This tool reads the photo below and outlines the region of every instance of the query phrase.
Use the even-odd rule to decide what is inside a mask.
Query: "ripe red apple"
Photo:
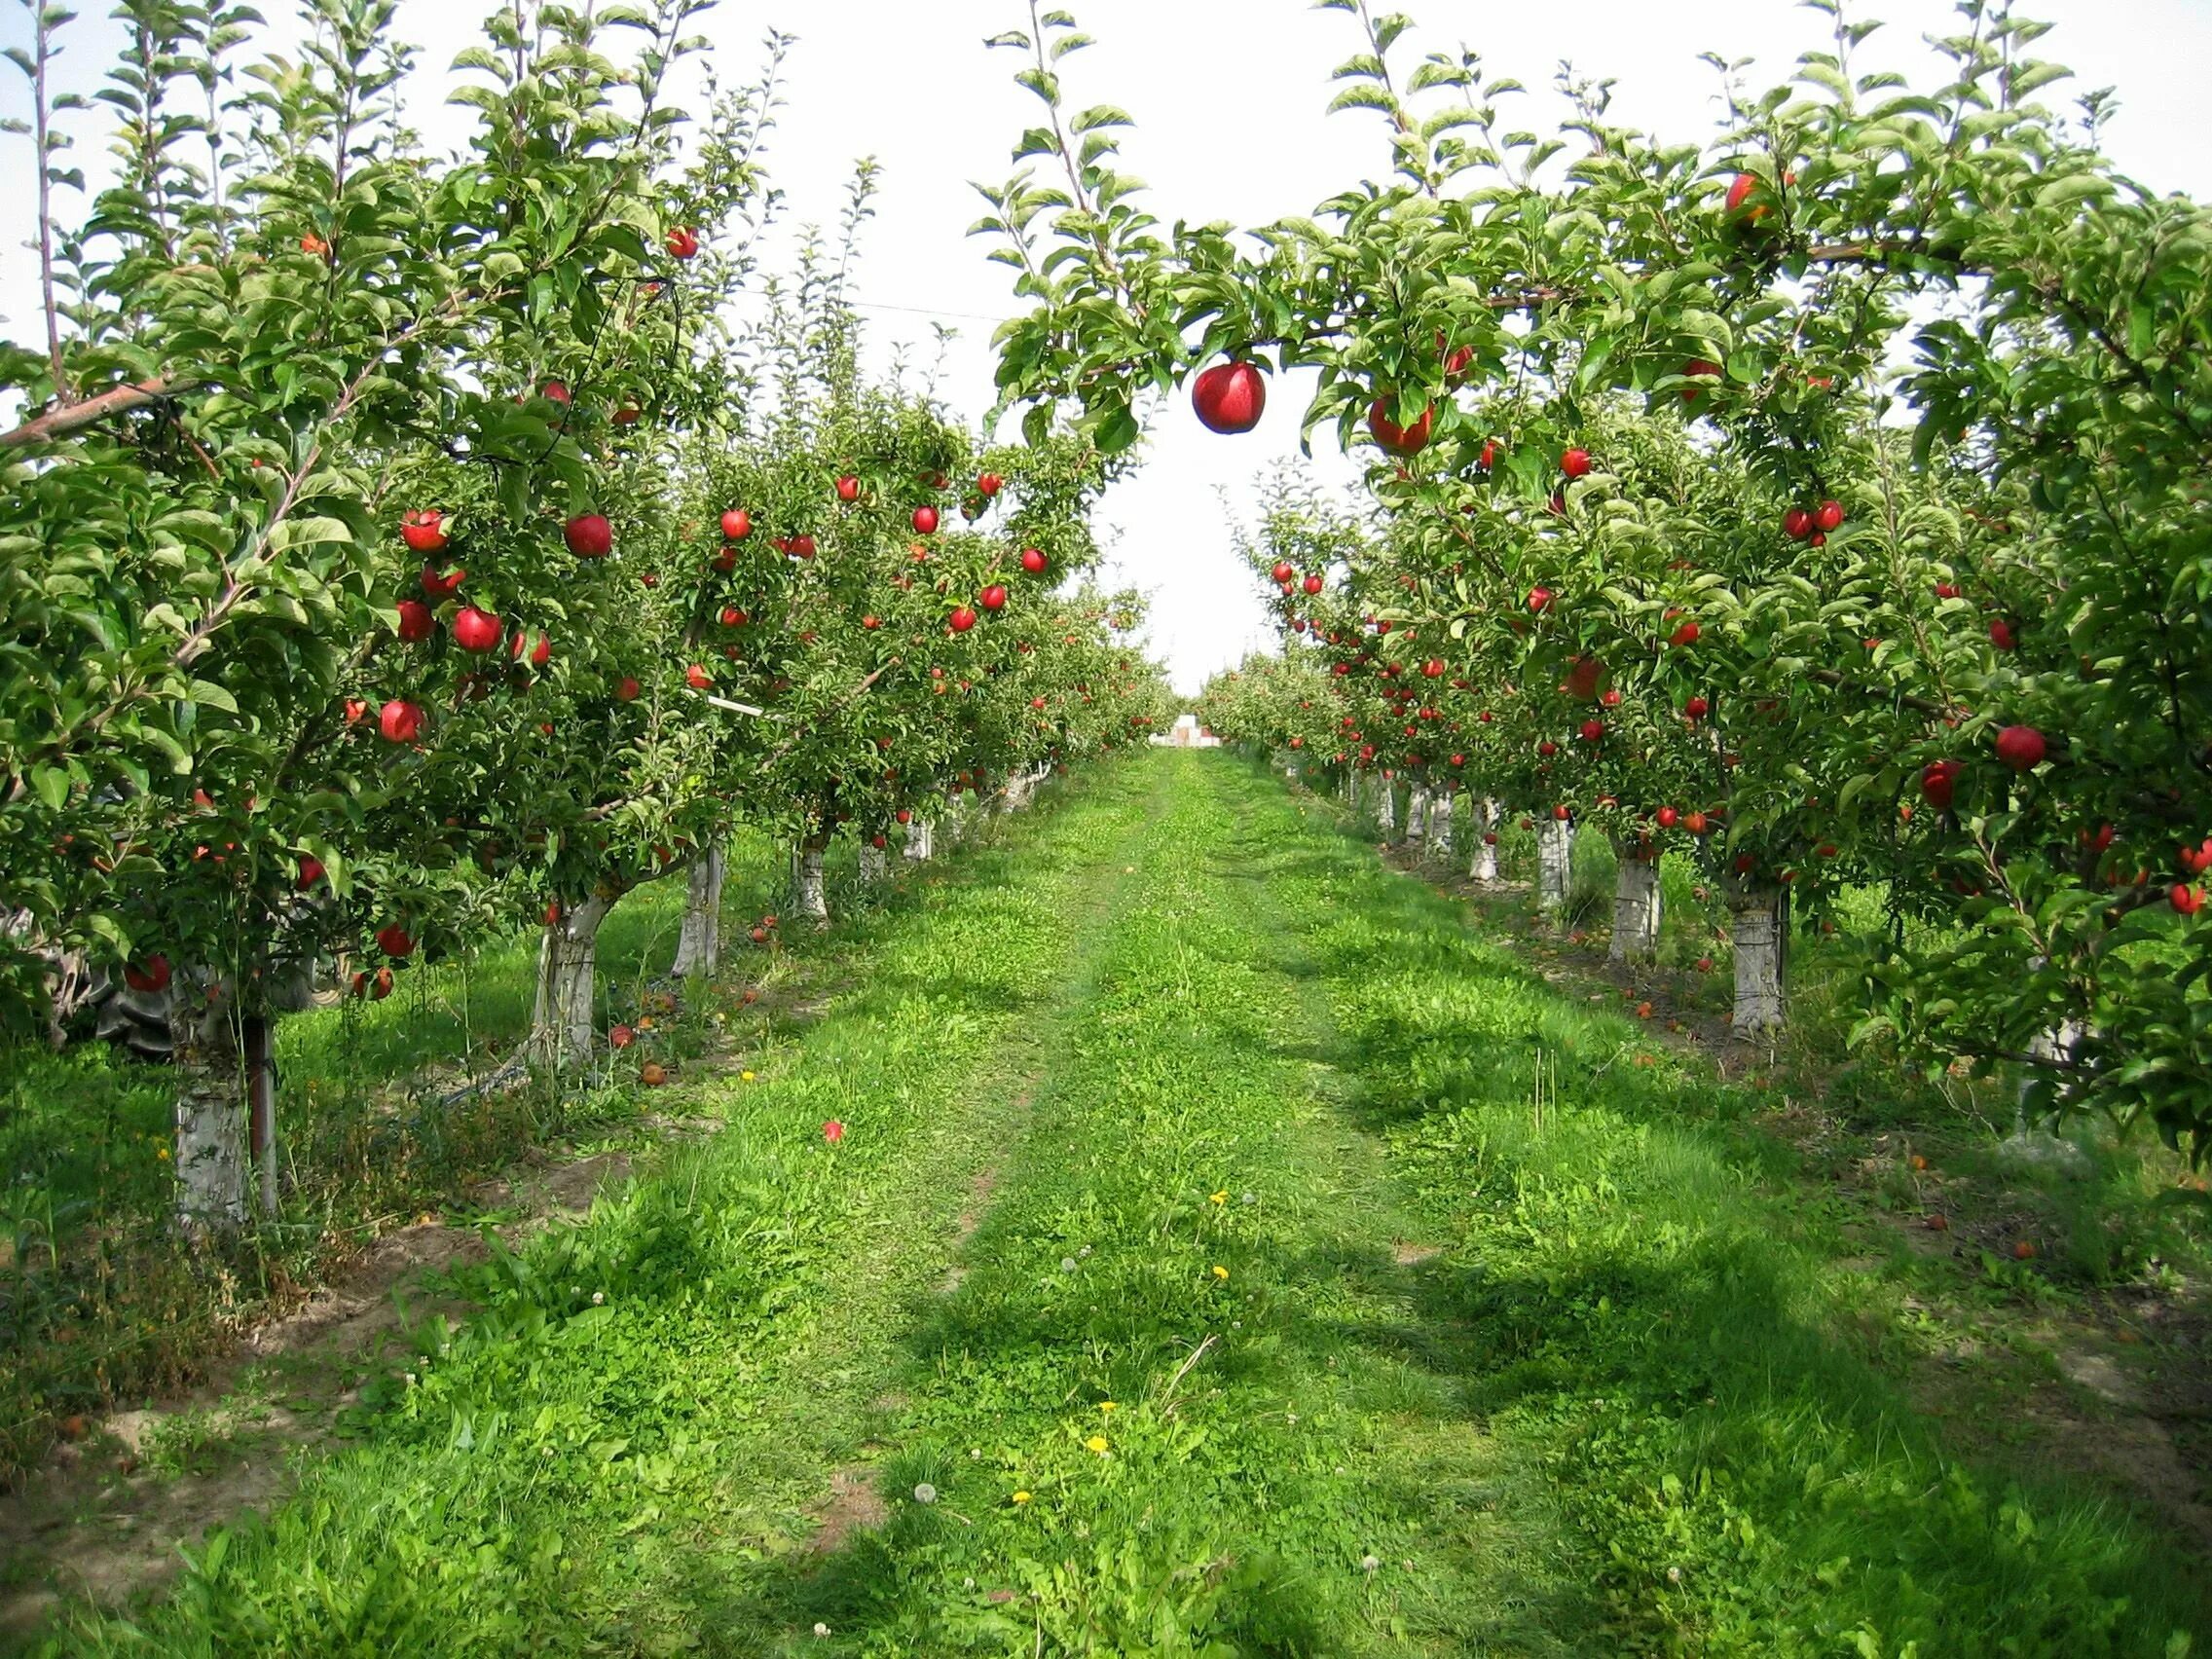
[[[404,643],[418,643],[429,638],[434,628],[434,618],[429,606],[424,602],[410,599],[397,602],[397,638]]]
[[[420,584],[426,597],[433,602],[449,597],[462,584],[466,575],[465,569],[455,567],[441,576],[433,567],[424,569],[420,577]]]
[[[985,472],[978,476],[976,487],[978,494],[986,498],[995,498],[1003,487],[1003,478],[995,473]]]
[[[1494,439],[1485,441],[1479,456],[1478,464],[1481,470],[1487,473],[1493,469],[1497,453],[1497,445]]]
[[[300,858],[296,885],[299,890],[306,891],[322,879],[325,873],[325,867],[322,862],[311,856],[304,855]]]
[[[1392,396],[1378,397],[1370,407],[1368,418],[1369,431],[1378,445],[1390,454],[1411,458],[1425,447],[1431,435],[1434,412],[1433,406],[1424,407],[1419,418],[1410,424],[1401,425],[1391,417],[1396,402]]]
[[[540,388],[540,395],[547,401],[566,406],[571,403],[571,394],[564,383],[558,380],[547,380]]]
[[[144,958],[142,962],[125,966],[124,975],[127,984],[132,989],[145,994],[155,994],[166,988],[171,979],[171,967],[166,954],[155,953]]]
[[[1958,585],[1946,582],[1935,583],[1934,594],[1939,600],[1954,600],[1962,597],[1962,590]]]
[[[1048,557],[1042,550],[1033,547],[1022,550],[1020,561],[1023,570],[1028,573],[1035,575],[1044,573],[1049,564]]]
[[[2168,897],[2172,908],[2185,916],[2194,916],[2203,907],[2205,895],[2202,887],[2177,883],[2170,888]]]
[[[1272,579],[1279,585],[1288,585],[1296,578],[1295,568],[1289,562],[1278,562],[1273,568],[1272,573]]]
[[[1705,718],[1711,709],[1708,700],[1702,696],[1693,696],[1687,700],[1684,706],[1684,713],[1687,718],[1693,720]]]
[[[847,503],[857,501],[860,494],[860,481],[855,475],[839,476],[835,483],[835,492],[840,501]]]
[[[1266,404],[1266,380],[1253,363],[1234,360],[1214,365],[1198,374],[1193,382],[1192,400],[1197,419],[1211,431],[1226,436],[1249,432],[1260,423]]]
[[[1566,822],[1571,818],[1571,810],[1565,802],[1554,806],[1552,810],[1552,815],[1555,821]]]
[[[409,957],[416,948],[416,941],[403,926],[395,922],[387,925],[374,936],[377,944],[387,955],[401,959]]]
[[[1839,529],[1845,518],[1844,507],[1836,500],[1831,498],[1823,500],[1813,514],[1813,521],[1817,530],[1823,533],[1831,533]]]
[[[1558,751],[1557,745],[1548,739],[1540,741],[1537,747],[1537,752],[1543,758],[1549,758],[1557,755]]]
[[[1701,837],[1707,833],[1710,827],[1709,815],[1702,811],[1693,810],[1683,817],[1683,827],[1694,836]]]
[[[617,700],[623,702],[635,701],[642,693],[642,684],[635,677],[625,676],[618,682],[614,693]]]
[[[1998,758],[2018,773],[2029,772],[2046,759],[2046,744],[2044,735],[2034,727],[2016,724],[2005,727],[1998,734],[1995,743]]]
[[[935,534],[939,526],[940,514],[935,506],[925,505],[915,509],[911,516],[912,528],[916,534],[925,536]]]
[[[1700,358],[1693,358],[1683,364],[1681,372],[1684,377],[1720,377],[1724,372],[1721,364]],[[1693,403],[1710,388],[1699,386],[1686,386],[1679,391],[1684,404]]]
[[[1792,539],[1807,540],[1814,533],[1813,514],[1802,507],[1793,507],[1787,510],[1784,516],[1783,526],[1786,535]]]
[[[980,606],[984,610],[995,612],[1003,609],[1009,601],[1009,590],[1003,584],[992,584],[983,588],[978,597]]]
[[[902,826],[910,825],[912,818],[911,809],[900,808],[895,811],[894,816],[896,822]]]
[[[1617,688],[1608,688],[1600,700],[1603,707],[1610,709],[1619,707],[1623,700],[1623,693]]]
[[[666,245],[670,255],[679,260],[689,260],[697,254],[700,244],[694,232],[687,228],[680,228],[667,232]]]
[[[1530,589],[1527,600],[1528,608],[1531,613],[1540,613],[1550,605],[1554,597],[1552,590],[1539,586]]]
[[[488,652],[496,648],[502,635],[502,624],[498,616],[471,605],[463,608],[455,615],[452,626],[453,635],[460,647],[472,652]]]
[[[1423,676],[1430,679],[1439,679],[1444,675],[1446,665],[1439,659],[1430,658],[1422,663],[1421,670]]]
[[[1699,623],[1691,619],[1680,624],[1670,637],[1669,643],[1672,647],[1680,648],[1693,645],[1701,638],[1702,631]]]
[[[530,645],[525,631],[517,628],[512,635],[509,644],[510,660],[522,661],[528,648],[528,660],[532,667],[543,667],[549,662],[552,651],[549,636],[539,634],[535,645]]]
[[[2016,647],[2016,638],[2012,627],[2007,620],[2000,618],[1991,621],[1988,627],[1988,636],[1993,645],[2001,651],[2010,651]]]
[[[1920,783],[1922,795],[1930,805],[1940,811],[1948,811],[1953,803],[1956,780],[1962,768],[1962,763],[1952,759],[1939,759],[1929,763],[1924,767]]]
[[[1678,809],[1672,806],[1666,806],[1659,809],[1655,815],[1656,822],[1662,829],[1673,829],[1679,821],[1680,815]]]
[[[1588,475],[1593,467],[1592,458],[1587,450],[1579,447],[1567,449],[1563,455],[1560,464],[1561,472],[1569,479],[1577,479]]]
[[[1601,720],[1593,719],[1583,721],[1578,729],[1578,735],[1583,742],[1596,743],[1604,737],[1605,728]]]
[[[951,631],[957,635],[972,630],[978,619],[977,611],[965,605],[956,607],[951,612],[947,622]]]
[[[741,541],[749,537],[753,530],[753,523],[746,509],[727,509],[720,516],[720,528],[723,537],[729,541]]]
[[[714,682],[711,674],[703,665],[693,664],[686,669],[686,682],[692,689],[704,691],[712,687]]]
[[[423,711],[418,705],[403,699],[393,699],[386,703],[380,712],[380,729],[385,739],[394,743],[413,743],[420,737],[424,719]]]
[[[440,550],[446,546],[447,538],[442,529],[442,513],[434,509],[413,509],[403,513],[400,526],[403,541],[413,551],[424,554]]]
[[[603,514],[589,513],[568,519],[564,529],[565,540],[571,552],[579,558],[594,559],[606,556],[611,549],[611,527]]]
[[[1762,182],[1755,174],[1746,172],[1735,175],[1726,197],[1725,211],[1731,217],[1741,214],[1748,223],[1755,223],[1769,212],[1769,206],[1763,203],[1751,204],[1747,213],[1747,203],[1751,203],[1751,198],[1762,189]]]

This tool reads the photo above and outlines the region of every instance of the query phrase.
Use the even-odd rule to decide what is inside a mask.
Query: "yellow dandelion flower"
[[[756,1073],[751,1070],[746,1070],[741,1072],[741,1081],[748,1083],[756,1081]]]
[[[1228,1195],[1226,1189],[1212,1193],[1209,1197],[1209,1201],[1218,1206],[1226,1205]]]
[[[1214,1277],[1219,1280],[1226,1280],[1230,1277],[1229,1271],[1225,1266],[1215,1265],[1211,1271]]]
[[[1102,1413],[1110,1414],[1117,1409],[1117,1403],[1112,1400],[1100,1402],[1099,1408]]]
[[[169,1149],[166,1147],[162,1147],[157,1150],[157,1157],[158,1161],[167,1161],[170,1157]]]
[[[1024,1505],[1031,1501],[1032,1494],[1026,1491],[1018,1491],[1012,1494],[1012,1501],[1016,1505]]]
[[[1099,1435],[1092,1435],[1086,1442],[1087,1449],[1095,1455],[1105,1455],[1110,1447],[1106,1437]]]

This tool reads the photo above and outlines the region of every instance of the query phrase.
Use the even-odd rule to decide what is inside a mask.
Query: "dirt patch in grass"
[[[812,1554],[829,1555],[842,1547],[854,1531],[879,1527],[889,1518],[889,1507],[874,1488],[872,1472],[863,1466],[837,1470],[832,1476],[830,1494],[810,1512],[817,1528],[807,1547]]]

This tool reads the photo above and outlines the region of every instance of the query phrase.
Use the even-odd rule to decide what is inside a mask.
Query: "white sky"
[[[985,209],[969,181],[1004,181],[1013,143],[1039,106],[1011,81],[1015,55],[982,50],[983,36],[1027,22],[1021,0],[725,0],[703,19],[730,85],[753,79],[768,26],[798,35],[767,165],[789,200],[787,223],[833,222],[854,157],[881,159],[882,187],[856,286],[879,355],[905,341],[921,362],[934,359],[933,322],[959,328],[938,388],[956,408],[977,415],[991,402],[989,334],[1012,306],[1008,276],[965,231]],[[1071,103],[1118,102],[1139,123],[1124,141],[1124,166],[1153,186],[1147,204],[1160,217],[1254,223],[1298,211],[1387,165],[1378,117],[1364,111],[1325,117],[1329,70],[1354,48],[1353,21],[1295,0],[1065,0],[1100,44],[1062,64]],[[1421,24],[1399,52],[1475,45],[1492,73],[1516,77],[1533,90],[1515,123],[1541,128],[1557,118],[1549,85],[1563,56],[1583,75],[1617,78],[1614,118],[1677,139],[1702,137],[1714,118],[1714,75],[1696,59],[1703,49],[1754,59],[1753,86],[1779,81],[1800,51],[1826,43],[1825,18],[1782,0],[1587,0],[1569,6],[1472,0],[1401,0]],[[1180,400],[1156,420],[1147,466],[1110,496],[1102,511],[1114,576],[1153,594],[1152,642],[1185,690],[1272,635],[1250,578],[1231,553],[1226,510],[1248,507],[1255,475],[1295,451],[1303,388],[1277,381],[1262,429],[1238,440],[1205,434]],[[2212,125],[2204,101],[2212,71],[2212,0],[2022,0],[2022,10],[2059,25],[2038,46],[2080,76],[2042,94],[2052,101],[2114,85],[2122,103],[2107,143],[2120,166],[2153,188],[2212,196]],[[447,63],[475,34],[484,0],[400,0],[399,32],[422,46],[424,85],[411,114],[436,146],[457,141],[465,112],[437,108]],[[1948,0],[1855,0],[1853,15],[1888,17],[1857,66],[1925,66],[1924,34],[1954,26]],[[13,244],[0,252],[0,332],[26,343],[38,334],[33,261]],[[89,4],[61,65],[63,86],[92,91],[114,52],[115,29]],[[27,226],[32,205],[28,143],[9,138],[0,166],[0,219]],[[25,113],[21,79],[1,69],[0,116]],[[101,140],[82,129],[73,160],[96,174]],[[8,6],[0,45],[28,39],[23,11]],[[1349,468],[1328,456],[1322,475],[1348,478]]]

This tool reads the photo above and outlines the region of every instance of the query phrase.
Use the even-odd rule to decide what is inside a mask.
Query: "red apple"
[[[995,612],[1003,609],[1008,602],[1009,594],[1008,590],[1003,584],[992,584],[983,588],[978,597],[980,606],[984,610]]]
[[[1272,569],[1272,577],[1279,585],[1287,585],[1293,582],[1296,576],[1295,569],[1289,562],[1278,562]]]
[[[502,624],[498,616],[471,605],[463,608],[455,615],[452,626],[453,635],[460,647],[472,652],[488,652],[496,648],[502,635]]]
[[[974,628],[977,619],[977,611],[963,604],[952,610],[948,619],[948,625],[953,633],[959,634],[967,632]]]
[[[1832,499],[1823,500],[1813,514],[1813,521],[1817,530],[1823,533],[1831,533],[1839,529],[1845,518],[1845,511],[1839,501]]]
[[[617,700],[623,702],[635,701],[642,693],[642,684],[635,677],[625,676],[618,682],[614,694]]]
[[[1581,740],[1588,743],[1596,743],[1604,736],[1604,727],[1603,721],[1594,719],[1583,721],[1577,731]]]
[[[746,509],[727,509],[720,516],[720,528],[723,537],[730,541],[741,541],[749,537],[753,530],[753,523]]]
[[[860,494],[860,481],[855,475],[839,476],[835,483],[835,492],[840,501],[848,503],[857,501]]]
[[[2016,639],[2013,628],[2007,620],[2000,618],[1991,621],[1988,627],[1988,636],[1995,647],[2002,651],[2010,651],[2016,647]]]
[[[442,512],[432,509],[413,509],[402,514],[401,533],[403,540],[410,549],[419,553],[428,553],[440,550],[448,543],[442,529]]]
[[[939,526],[940,514],[935,506],[925,505],[915,509],[911,516],[912,528],[916,534],[925,536],[935,534]]]
[[[1539,586],[1530,589],[1527,600],[1528,608],[1531,613],[1540,613],[1550,605],[1554,597],[1552,590]]]
[[[296,885],[301,892],[310,889],[325,875],[325,867],[321,861],[311,856],[304,855],[300,858]]]
[[[1324,586],[1323,578],[1318,573],[1310,573],[1303,579],[1301,586],[1306,595],[1312,596],[1320,594]]]
[[[1251,431],[1260,422],[1266,405],[1266,381],[1260,370],[1249,362],[1231,360],[1203,370],[1193,382],[1192,400],[1197,419],[1212,432],[1228,436]]]
[[[1939,811],[1949,811],[1953,801],[1956,782],[1963,763],[1952,759],[1939,759],[1929,763],[1924,767],[1920,782],[1921,793],[1928,803]]]
[[[2177,883],[2170,888],[2168,898],[2173,909],[2186,916],[2195,915],[2202,908],[2205,896],[2202,887]]]
[[[1593,461],[1589,452],[1585,448],[1569,448],[1563,454],[1560,464],[1561,472],[1571,480],[1587,476],[1593,469]]]
[[[432,602],[449,597],[462,584],[466,575],[465,569],[455,567],[441,576],[434,568],[424,568],[419,579],[423,591]]]
[[[1417,454],[1426,446],[1431,434],[1434,411],[1432,406],[1424,408],[1419,418],[1409,425],[1400,425],[1392,417],[1396,399],[1386,396],[1377,398],[1370,407],[1368,418],[1369,431],[1378,445],[1390,454],[1406,458]]]
[[[156,953],[148,956],[141,963],[125,966],[124,975],[127,984],[133,990],[148,994],[158,993],[168,986],[171,977],[171,967],[165,954]]]
[[[671,256],[680,260],[689,260],[697,254],[700,244],[694,232],[687,228],[681,227],[666,233],[666,246]]]
[[[1678,648],[1685,647],[1696,643],[1701,637],[1702,629],[1695,620],[1682,622],[1670,637],[1669,645]]]
[[[1705,718],[1711,709],[1708,700],[1702,696],[1693,696],[1687,700],[1684,706],[1684,713],[1687,718],[1694,720]]]
[[[1793,507],[1787,510],[1784,517],[1783,526],[1786,535],[1792,539],[1807,540],[1814,533],[1813,513],[1800,507]]]
[[[527,647],[529,664],[534,667],[543,667],[549,662],[552,651],[549,636],[539,634],[534,646],[530,645],[525,631],[517,628],[512,635],[509,644],[510,660],[523,661]]]
[[[418,643],[429,638],[434,628],[434,617],[428,605],[419,600],[402,600],[397,603],[397,638],[404,643]]]
[[[594,559],[606,556],[611,549],[611,528],[604,514],[590,513],[568,519],[564,529],[565,539],[570,551],[579,558]]]
[[[998,474],[986,472],[978,476],[976,487],[978,494],[986,498],[995,498],[1003,487],[1003,479]]]
[[[408,958],[416,948],[416,941],[403,926],[395,922],[389,924],[379,930],[374,937],[377,944],[387,955],[400,959]]]
[[[1024,549],[1020,556],[1020,562],[1023,570],[1030,574],[1042,574],[1047,570],[1049,562],[1047,555],[1039,549],[1033,547]]]
[[[1563,802],[1552,809],[1552,815],[1555,821],[1566,822],[1571,818],[1571,808]]]
[[[413,743],[419,738],[423,725],[423,711],[417,704],[401,699],[394,699],[385,704],[380,712],[380,730],[387,740],[395,743]]]
[[[1998,758],[2018,773],[2029,772],[2046,759],[2046,744],[2044,735],[2034,727],[2016,724],[2005,727],[1998,734],[1995,744]]]
[[[714,682],[711,673],[702,665],[692,664],[686,669],[686,682],[692,689],[702,691],[710,689]]]

